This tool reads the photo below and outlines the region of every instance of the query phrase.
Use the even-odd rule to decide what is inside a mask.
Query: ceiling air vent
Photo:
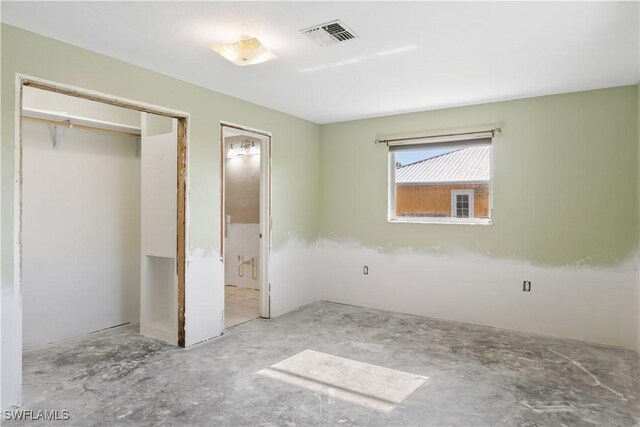
[[[317,43],[322,46],[327,46],[357,38],[359,37],[340,20],[337,20],[301,30],[300,32]]]

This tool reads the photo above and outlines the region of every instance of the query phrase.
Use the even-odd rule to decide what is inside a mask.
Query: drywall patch
[[[201,249],[193,249],[187,258],[185,296],[185,346],[188,347],[198,343],[221,335],[223,331],[224,307],[224,272],[219,253],[215,251],[205,251]]]
[[[286,313],[296,308],[318,300],[319,296],[315,279],[317,262],[315,258],[316,249],[315,245],[310,244],[303,240],[295,237],[291,237],[285,245],[271,251],[269,268],[270,280],[271,316],[275,317]]]
[[[521,261],[500,259],[468,252],[423,252],[405,249],[392,252],[364,247],[352,241],[340,241],[321,239],[313,247],[313,273],[306,276],[315,278],[315,288],[320,299],[331,301],[476,324],[624,347],[637,350],[640,318],[638,303],[639,293],[636,256],[614,268],[537,266]],[[532,282],[532,292],[521,292],[524,279]],[[363,274],[363,265],[368,266],[368,275]]]
[[[22,378],[22,341],[19,333],[22,329],[22,307],[20,294],[8,289],[3,289],[1,292],[2,305],[0,308],[2,317],[0,349],[3,349],[1,361],[2,372],[0,384],[1,407],[4,409],[15,406],[21,405],[21,391],[20,386]]]
[[[205,251],[201,249],[193,249],[189,255],[187,264],[185,304],[186,308],[186,347],[222,335],[224,326],[224,269],[218,251]],[[271,317],[278,316],[320,299],[315,286],[313,266],[315,265],[314,257],[316,248],[301,239],[293,238],[284,246],[271,251],[269,268],[271,291],[270,289]]]

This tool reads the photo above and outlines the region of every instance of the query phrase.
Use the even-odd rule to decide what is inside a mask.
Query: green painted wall
[[[186,111],[191,113],[190,182],[192,248],[217,249],[218,229],[219,145],[218,124],[221,119],[273,132],[273,238],[276,249],[292,237],[313,241],[317,236],[354,240],[366,246],[391,249],[408,247],[421,250],[464,250],[551,265],[611,266],[628,260],[638,249],[640,203],[638,106],[640,89],[633,86],[511,101],[330,124],[321,126],[120,61],[3,24],[1,38],[2,48],[1,81],[2,272],[3,284],[12,276],[14,96],[15,73],[20,73]],[[496,126],[504,129],[494,144],[494,226],[427,224],[391,224],[387,222],[387,150],[372,143],[378,137],[481,129]]]
[[[219,121],[228,121],[273,132],[272,165],[273,241],[276,248],[283,245],[291,236],[310,241],[316,239],[319,220],[319,126],[313,123],[209,90],[99,54],[7,25],[3,23],[1,38],[1,100],[2,234],[2,284],[12,282],[13,260],[13,193],[14,99],[15,75],[19,73],[188,112],[191,114],[190,165],[190,243],[192,248],[217,249],[219,232]]]
[[[613,266],[631,259],[638,251],[638,95],[636,86],[623,87],[407,114],[324,125],[321,129],[321,236],[333,239],[350,239],[369,247],[381,247],[388,250],[407,247],[420,250],[465,250],[544,265]],[[373,143],[376,138],[408,134],[433,134],[491,128],[496,125],[504,130],[494,141],[494,225],[392,224],[387,222],[387,148]]]

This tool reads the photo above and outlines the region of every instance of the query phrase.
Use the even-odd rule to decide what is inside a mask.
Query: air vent
[[[359,37],[340,20],[336,20],[327,23],[301,30],[301,33],[305,35],[317,43],[322,46],[327,46],[342,42],[348,41]]]

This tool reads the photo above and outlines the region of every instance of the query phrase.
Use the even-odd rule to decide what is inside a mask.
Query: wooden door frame
[[[261,140],[260,153],[260,230],[261,236],[260,240],[259,261],[260,314],[261,318],[270,318],[270,311],[271,305],[270,296],[271,286],[269,278],[269,265],[272,237],[271,173],[272,133],[228,122],[220,121],[220,128],[220,238],[219,245],[220,260],[223,265],[223,275],[226,275],[225,266],[225,237],[226,233],[225,198],[225,153],[224,130],[227,128],[247,134]],[[223,277],[223,286],[225,285]]]
[[[176,270],[178,281],[178,343],[179,347],[185,347],[185,291],[186,269],[186,251],[188,247],[189,229],[188,219],[189,207],[187,186],[189,173],[188,158],[190,119],[189,113],[111,95],[91,90],[68,85],[16,73],[16,88],[14,162],[14,262],[14,280],[13,287],[14,295],[20,295],[22,280],[22,193],[23,167],[22,114],[23,90],[25,86],[138,111],[162,116],[177,119],[177,231]],[[20,352],[22,344],[22,329],[19,333],[20,341]],[[20,318],[19,325],[23,322]]]

